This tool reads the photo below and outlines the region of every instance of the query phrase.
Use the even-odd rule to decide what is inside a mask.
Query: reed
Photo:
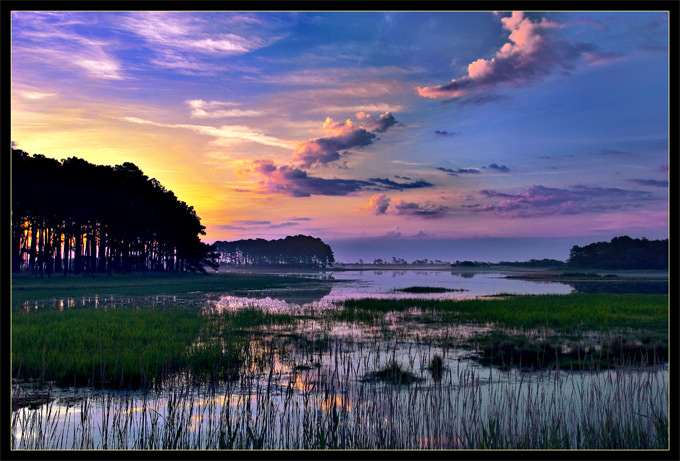
[[[364,344],[335,341],[328,352],[315,356],[321,366],[308,368],[281,367],[278,355],[261,343],[257,359],[267,364],[256,371],[247,365],[255,360],[254,347],[244,351],[245,371],[236,379],[215,385],[193,384],[186,376],[177,376],[166,390],[150,389],[136,392],[109,391],[85,396],[77,406],[69,407],[55,400],[34,411],[26,408],[12,414],[12,446],[16,449],[238,449],[643,449],[662,450],[668,447],[667,385],[663,369],[628,365],[595,373],[569,373],[555,368],[533,373],[486,370],[445,354],[429,345],[397,342],[388,345],[380,341]],[[415,376],[436,361],[437,356],[443,361],[441,380],[433,382],[424,373],[405,386],[386,380],[361,379],[374,370],[410,367]]]

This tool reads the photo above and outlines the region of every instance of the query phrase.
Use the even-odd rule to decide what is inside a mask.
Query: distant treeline
[[[534,259],[527,261],[519,262],[501,261],[498,263],[499,265],[515,267],[524,267],[528,268],[541,267],[554,267],[556,268],[563,267],[567,264],[563,261],[553,259],[545,258],[540,260]]]
[[[208,259],[210,247],[200,241],[199,236],[206,233],[195,210],[166,189],[155,179],[150,179],[135,165],[127,162],[114,167],[95,165],[75,157],[59,161],[40,155],[30,155],[21,150],[12,148],[12,271],[17,272],[28,270],[37,275],[57,273],[110,273],[114,271],[203,271],[202,264],[211,263]]]
[[[575,268],[627,269],[668,269],[669,258],[668,253],[668,239],[662,240],[634,239],[628,236],[614,237],[610,242],[596,242],[583,247],[575,246],[571,248],[567,266]]]
[[[529,268],[559,267],[563,267],[567,264],[563,261],[545,258],[540,260],[533,259],[521,262],[517,261],[512,262],[508,261],[501,261],[497,263],[493,263],[476,261],[457,261],[451,265],[452,267],[465,268],[470,268],[475,267],[480,268],[496,266],[524,267]]]
[[[224,265],[243,266],[278,267],[323,268],[331,266],[334,262],[334,257],[330,246],[324,243],[321,239],[303,235],[296,235],[277,240],[251,239],[228,242],[218,241],[214,243],[215,251],[220,255],[219,262]]]

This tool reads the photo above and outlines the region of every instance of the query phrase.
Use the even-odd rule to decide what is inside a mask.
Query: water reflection
[[[615,420],[635,421],[648,434],[654,434],[654,421],[635,415],[668,414],[668,367],[618,369],[587,373],[562,371],[530,372],[483,367],[445,348],[416,342],[332,341],[324,351],[312,351],[304,347],[285,347],[268,337],[250,343],[248,372],[237,381],[211,386],[186,386],[181,379],[162,390],[136,391],[107,391],[84,389],[85,398],[69,402],[55,399],[33,408],[25,407],[13,413],[13,449],[185,448],[189,449],[246,448],[292,449],[320,447],[305,442],[322,434],[327,443],[333,434],[342,433],[358,443],[344,448],[451,448],[475,448],[473,441],[482,434],[488,422],[494,420],[504,437],[517,437],[517,442],[556,422],[576,449],[577,432]],[[364,379],[368,374],[384,368],[394,362],[419,378],[408,386]],[[442,376],[436,381],[426,369],[434,356],[442,359]],[[229,447],[219,442],[219,434],[230,434],[237,442]]]
[[[667,414],[668,366],[589,372],[501,370],[480,364],[470,357],[472,351],[460,347],[461,342],[492,331],[492,325],[441,325],[418,321],[423,313],[417,309],[387,314],[371,325],[325,319],[311,315],[301,318],[296,325],[270,326],[247,339],[247,358],[238,381],[195,386],[190,376],[180,374],[160,390],[97,390],[88,388],[52,390],[45,400],[18,400],[12,421],[13,448],[21,449],[119,448],[123,449],[186,448],[197,449],[244,448],[319,448],[308,441],[324,430],[324,436],[341,433],[358,445],[346,448],[469,448],[484,426],[494,418],[503,434],[521,438],[525,428],[548,427],[558,421],[572,442],[586,420],[595,426],[606,423],[611,414],[625,421],[640,421],[645,432],[653,435],[654,423],[636,415]],[[101,309],[142,306],[151,308],[194,304],[221,312],[257,308],[274,313],[314,313],[323,309],[338,309],[338,302],[349,298],[372,297],[410,298],[415,297],[462,298],[514,293],[544,294],[572,292],[571,284],[504,279],[501,273],[451,273],[444,271],[349,271],[334,273],[335,283],[322,286],[207,295],[199,293],[129,297],[97,295],[24,303],[23,309],[52,308],[62,310],[85,306]],[[383,369],[394,362],[417,378],[409,387],[365,379],[367,375]],[[418,295],[394,291],[411,286],[439,287],[469,291]],[[441,357],[441,376],[427,372],[433,357]],[[13,388],[13,396],[29,396],[32,390],[26,385]],[[229,433],[233,440],[220,439]]]

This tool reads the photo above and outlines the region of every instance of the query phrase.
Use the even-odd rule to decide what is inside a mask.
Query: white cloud
[[[191,107],[191,117],[196,118],[214,118],[237,117],[249,117],[261,115],[261,112],[253,110],[245,110],[237,108],[238,104],[232,102],[214,101],[206,101],[198,99],[193,100],[187,100],[186,103]],[[230,107],[230,109],[222,109],[226,107]]]
[[[133,123],[168,128],[175,128],[188,129],[197,133],[214,137],[219,142],[226,142],[230,144],[236,142],[250,141],[269,146],[291,149],[297,144],[293,141],[280,139],[255,131],[249,127],[240,125],[225,125],[218,127],[196,125],[184,124],[170,124],[151,121],[135,117],[122,117],[123,120]]]

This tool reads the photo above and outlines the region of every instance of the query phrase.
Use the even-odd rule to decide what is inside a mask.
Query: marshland
[[[508,274],[380,270],[275,274],[218,273],[205,275],[107,276],[12,280],[12,449],[667,449],[669,445],[668,287],[655,293],[602,293],[580,292],[567,283],[505,278]]]

